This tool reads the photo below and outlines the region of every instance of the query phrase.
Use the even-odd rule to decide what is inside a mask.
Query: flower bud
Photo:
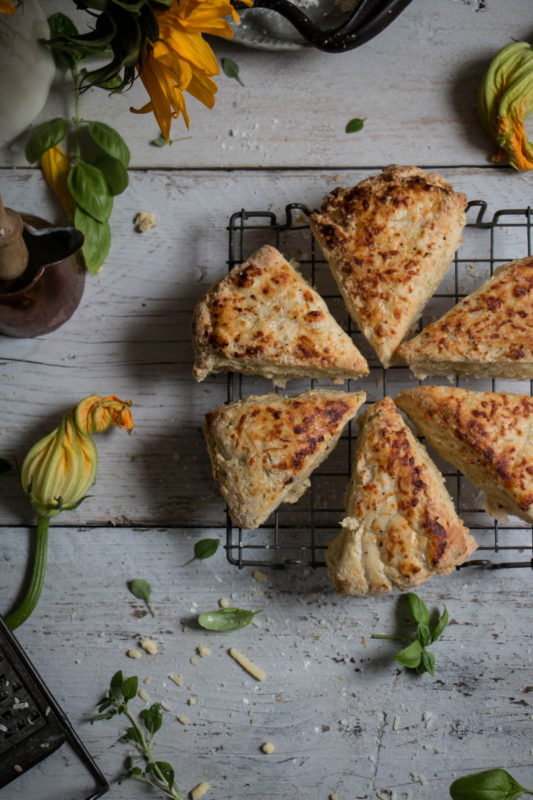
[[[134,425],[129,408],[131,401],[125,402],[114,396],[103,398],[94,394],[83,400],[73,409],[66,414],[58,427],[35,445],[28,453],[22,466],[21,475],[22,488],[28,495],[39,517],[53,517],[63,510],[75,508],[84,498],[95,480],[98,458],[96,448],[90,434],[102,432],[115,425],[131,431]]]

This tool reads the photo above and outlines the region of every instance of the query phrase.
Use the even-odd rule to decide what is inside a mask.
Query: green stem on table
[[[46,568],[47,558],[48,531],[49,521],[49,517],[39,517],[37,525],[35,549],[31,576],[29,585],[22,601],[18,608],[8,616],[5,620],[8,627],[13,630],[20,626],[31,614],[35,608],[39,599],[43,585]]]
[[[144,776],[132,776],[136,779],[148,783],[173,800],[182,800],[181,795],[172,789],[172,793],[168,792],[165,787],[166,783],[165,777],[157,765],[154,761],[150,747],[152,736],[148,743],[143,734],[142,730],[137,721],[125,704],[124,712],[136,730],[140,738],[141,742],[140,746],[149,761],[153,766],[153,771],[157,778],[164,785],[155,784],[148,778]]]
[[[412,641],[412,638],[405,636],[398,635],[376,634],[372,634],[370,638],[377,639],[387,639],[399,641]]]

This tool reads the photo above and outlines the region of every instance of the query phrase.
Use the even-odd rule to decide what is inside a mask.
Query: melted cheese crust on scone
[[[364,392],[350,393],[327,390],[313,390],[289,397],[272,394],[253,396],[223,406],[207,414],[204,429],[213,471],[213,476],[220,484],[221,492],[226,500],[230,516],[234,524],[247,529],[259,527],[282,502],[296,502],[309,486],[309,476],[336,445],[344,427],[356,414],[366,396]]]
[[[242,264],[237,266],[215,284],[194,310],[192,330],[195,359],[193,374],[198,382],[210,374],[229,370],[272,378],[277,385],[284,385],[288,378],[306,377],[327,378],[336,382],[368,375],[368,364],[353,342],[331,315],[323,299],[284,258],[275,248],[265,245]]]
[[[375,350],[384,367],[388,367],[398,346],[413,327],[447,271],[459,244],[465,222],[466,197],[437,175],[417,168],[392,165],[376,176],[372,176],[350,189],[337,188],[327,197],[320,211],[311,215],[311,227],[328,261],[350,315]]]
[[[498,518],[502,511],[515,515],[528,522],[533,522],[533,398],[519,394],[470,391],[453,387],[420,386],[402,392],[396,399],[398,406],[408,414],[418,429],[439,452],[487,495],[486,510]]]
[[[361,431],[356,443],[352,474],[346,497],[346,517],[342,522],[342,532],[329,546],[326,555],[329,577],[339,593],[358,595],[380,594],[397,588],[403,591],[423,583],[434,574],[447,574],[469,557],[477,544],[457,515],[442,476],[398,412],[392,399],[387,396],[369,409],[359,422]]]

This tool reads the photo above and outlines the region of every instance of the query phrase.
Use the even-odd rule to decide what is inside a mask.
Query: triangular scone
[[[398,406],[408,414],[418,429],[445,459],[449,461],[487,495],[486,510],[497,517],[503,512],[515,515],[529,522],[533,521],[533,398],[524,395],[487,392],[475,392],[453,387],[420,386],[402,392],[396,399]]]
[[[364,392],[349,393],[326,390],[315,390],[288,397],[272,394],[254,396],[222,406],[206,415],[204,430],[215,479],[220,483],[221,492],[226,499],[230,516],[235,525],[248,529],[259,527],[282,502],[296,502],[309,486],[309,476],[335,446],[345,426],[356,414],[366,396]]]
[[[444,316],[424,329],[418,336],[400,346],[397,354],[406,361],[416,376],[423,379],[429,375],[446,375],[451,374],[518,379],[533,378],[533,256],[499,266],[493,277],[447,312]]]
[[[465,221],[466,197],[437,175],[425,172],[415,167],[400,167],[393,165],[386,168],[381,175],[369,177],[351,189],[337,188],[327,197],[320,211],[311,215],[311,227],[327,259],[350,315],[373,347],[384,366],[389,367],[395,350],[413,327],[447,271],[460,241]]]
[[[288,378],[303,377],[328,378],[333,382],[368,375],[368,364],[352,341],[330,314],[324,301],[274,247],[265,245],[242,264],[237,266],[215,284],[195,308],[192,330],[195,358],[193,376],[200,382],[209,374],[229,370],[272,378],[277,385],[284,385]]]
[[[342,522],[342,532],[329,544],[326,556],[329,577],[339,593],[357,595],[381,594],[395,588],[405,591],[424,582],[434,574],[446,574],[468,559],[477,544],[457,515],[442,476],[397,410],[391,398],[386,397],[369,409],[360,421],[361,432],[356,442],[352,474],[346,497],[346,517]]]

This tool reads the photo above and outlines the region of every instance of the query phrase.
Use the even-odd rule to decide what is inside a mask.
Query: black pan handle
[[[334,53],[347,51],[363,44],[381,32],[408,6],[411,0],[358,0],[346,19],[340,25],[326,30],[315,23],[289,0],[254,0],[254,8],[266,8],[277,12],[288,20],[308,43],[325,52]],[[238,10],[243,10],[248,7],[237,0],[233,3]]]

